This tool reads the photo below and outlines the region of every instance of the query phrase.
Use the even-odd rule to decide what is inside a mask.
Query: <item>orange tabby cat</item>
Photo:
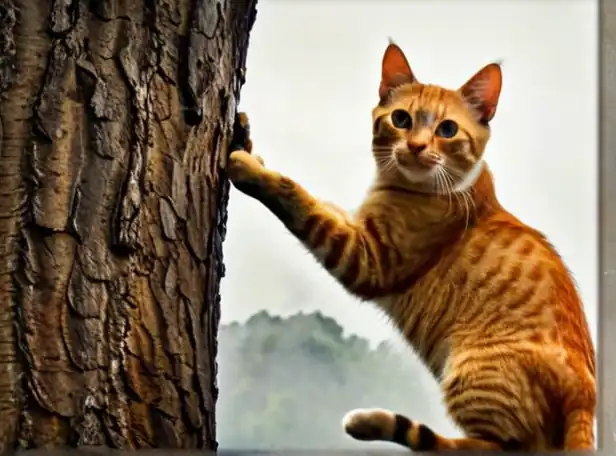
[[[437,434],[429,428],[391,411],[376,409],[353,410],[343,419],[346,432],[359,440],[388,440],[418,451],[464,449],[540,450],[545,449],[594,449],[593,425],[596,397],[594,352],[579,295],[564,262],[544,236],[507,212],[496,198],[491,176],[482,158],[490,133],[489,124],[495,113],[503,79],[499,64],[488,64],[456,91],[418,82],[400,48],[391,42],[384,55],[378,105],[373,110],[373,151],[378,171],[373,187],[354,219],[332,205],[322,203],[291,179],[264,167],[261,159],[244,150],[230,153],[229,175],[236,188],[267,206],[349,292],[372,302],[387,313],[441,384],[449,414],[465,433],[466,438],[448,438]]]

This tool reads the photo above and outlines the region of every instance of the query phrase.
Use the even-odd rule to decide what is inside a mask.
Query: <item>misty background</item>
[[[247,72],[240,108],[249,114],[255,153],[264,157],[267,166],[291,176],[315,195],[351,210],[360,205],[375,171],[371,150],[371,110],[376,103],[382,56],[389,36],[401,46],[419,80],[455,89],[488,62],[503,60],[504,84],[486,157],[494,175],[498,197],[518,218],[544,232],[560,252],[577,281],[595,342],[598,310],[598,2],[594,0],[554,0],[536,3],[530,0],[469,1],[451,0],[329,0],[259,0],[257,19],[250,38]],[[218,358],[219,368],[218,437],[221,448],[359,448],[343,434],[339,421],[348,409],[359,407],[389,407],[432,425],[436,431],[450,435],[458,433],[446,415],[436,383],[378,310],[348,295],[263,206],[233,189],[229,209],[228,232],[224,247],[227,274],[222,283],[222,317]],[[359,442],[362,449],[376,446]]]

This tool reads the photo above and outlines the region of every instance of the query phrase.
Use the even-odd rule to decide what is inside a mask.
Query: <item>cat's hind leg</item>
[[[436,433],[427,426],[412,420],[404,416],[385,409],[356,409],[347,413],[343,419],[343,425],[345,432],[356,440],[369,441],[389,441],[406,447],[414,451],[478,450],[500,450],[504,449],[498,443],[474,438],[447,438]]]

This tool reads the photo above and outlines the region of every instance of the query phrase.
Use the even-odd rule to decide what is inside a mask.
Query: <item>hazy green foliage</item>
[[[283,319],[263,311],[253,316],[244,324],[235,323],[221,327],[219,338],[219,363],[218,382],[220,390],[217,414],[217,433],[221,448],[285,449],[302,448],[365,448],[369,444],[356,442],[345,436],[340,423],[343,416],[348,410],[359,407],[381,407],[393,409],[438,426],[440,431],[451,431],[450,425],[444,421],[438,389],[425,369],[409,351],[392,350],[384,343],[372,350],[367,340],[354,336],[344,337],[342,327],[335,321],[319,313],[299,314]]]

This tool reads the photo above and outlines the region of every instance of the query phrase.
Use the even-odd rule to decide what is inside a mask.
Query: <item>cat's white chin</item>
[[[439,171],[440,165],[437,165],[430,169],[419,171],[415,171],[398,165],[398,170],[402,176],[412,184],[420,185],[433,184]],[[451,187],[450,191],[453,193],[458,193],[465,192],[471,188],[476,182],[480,176],[484,166],[483,160],[479,160],[470,170],[459,177],[456,178],[456,183]]]
[[[401,175],[405,178],[410,182],[416,184],[424,184],[432,182],[434,178],[438,171],[437,166],[436,166],[429,170],[421,171],[415,171],[399,166],[398,169]]]

